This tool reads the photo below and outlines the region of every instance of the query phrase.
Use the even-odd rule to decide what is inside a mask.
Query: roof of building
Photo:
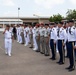
[[[19,17],[19,19],[38,19],[38,17],[23,17]],[[0,17],[0,19],[18,19],[18,17]],[[39,17],[41,19],[49,19],[49,17]]]
[[[0,21],[8,22],[10,21],[14,22],[13,21],[15,22],[18,21],[22,22],[22,20],[20,19],[4,19],[0,18]]]

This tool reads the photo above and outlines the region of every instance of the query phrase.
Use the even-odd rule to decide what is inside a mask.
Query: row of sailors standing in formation
[[[69,63],[70,63],[69,67],[65,68],[68,69],[70,71],[71,71],[75,70],[75,66],[76,54],[76,49],[75,51],[76,47],[75,48],[76,44],[76,29],[74,25],[74,21],[72,20],[69,21],[65,23],[67,24],[63,24],[63,22],[54,23],[46,24],[41,23],[43,24],[37,24],[33,26],[29,25],[20,26],[19,24],[17,27],[17,42],[21,43],[25,43],[24,46],[27,46],[30,42],[31,46],[30,48],[34,48],[32,49],[36,51],[36,52],[40,52],[40,53],[45,55],[46,56],[50,56],[50,49],[51,47],[51,51],[52,57],[49,59],[53,60],[56,60],[56,52],[58,49],[59,55],[60,57],[58,62],[56,62],[60,65],[64,64],[65,62],[65,54],[67,49],[67,53],[66,57],[69,58]],[[65,25],[65,28],[62,26]]]

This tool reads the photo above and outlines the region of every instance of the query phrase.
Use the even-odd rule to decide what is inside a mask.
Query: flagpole
[[[18,25],[19,23],[19,14],[20,8],[18,6]]]

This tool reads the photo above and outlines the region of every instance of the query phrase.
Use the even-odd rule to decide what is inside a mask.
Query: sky
[[[59,13],[65,17],[66,15],[67,10],[70,9],[76,9],[76,0],[0,0],[0,17],[18,17],[18,7],[20,7],[20,9],[19,14],[20,12],[19,16],[22,17],[37,17],[32,15],[35,14],[41,17],[49,17],[53,15],[54,14],[58,14]]]

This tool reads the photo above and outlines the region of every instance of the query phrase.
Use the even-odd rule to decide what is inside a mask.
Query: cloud
[[[15,6],[15,2],[14,4],[13,0],[3,0],[3,5],[8,6]]]
[[[41,6],[47,9],[53,8],[53,7],[57,5],[62,4],[66,1],[64,0],[34,0],[36,4]]]
[[[15,17],[16,16],[17,18],[18,15],[19,14],[13,11],[8,11],[4,13],[3,16],[8,17]]]
[[[76,0],[71,0],[69,1],[73,4],[76,4]]]

